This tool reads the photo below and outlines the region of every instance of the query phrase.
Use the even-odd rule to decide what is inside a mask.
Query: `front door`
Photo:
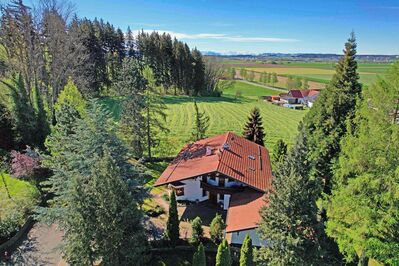
[[[217,204],[217,194],[212,192],[209,192],[209,202],[213,204]]]

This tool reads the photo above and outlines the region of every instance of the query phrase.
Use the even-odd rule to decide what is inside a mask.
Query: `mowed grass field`
[[[259,96],[265,95],[278,94],[279,92],[252,85],[237,81],[232,88],[230,88],[224,92],[222,97],[196,97],[196,98],[184,96],[165,96],[164,98],[167,108],[166,112],[167,116],[166,125],[170,132],[162,135],[159,147],[155,149],[155,154],[159,156],[174,156],[185,144],[190,142],[191,135],[194,122],[194,106],[193,101],[195,99],[201,112],[205,112],[209,117],[209,128],[206,134],[209,136],[221,134],[227,131],[231,131],[241,135],[243,130],[244,125],[250,112],[255,106],[260,109],[266,134],[266,145],[271,151],[277,140],[281,138],[290,144],[294,142],[298,125],[307,111],[305,110],[293,110],[277,106],[258,100]],[[103,100],[113,113],[117,119],[119,116],[120,108],[118,99],[112,99],[108,98]],[[239,89],[242,93],[242,97],[235,99],[235,93]]]

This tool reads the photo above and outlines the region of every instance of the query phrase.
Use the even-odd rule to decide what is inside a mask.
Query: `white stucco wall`
[[[258,229],[256,228],[251,229],[246,230],[231,232],[226,234],[226,238],[228,239],[230,245],[231,244],[243,244],[245,237],[248,233],[250,237],[254,246],[264,246],[266,245],[266,241],[262,241],[259,237],[259,236],[256,230]]]
[[[224,197],[223,205],[223,209],[226,210],[230,207],[229,206],[231,195],[227,194],[225,194]]]
[[[197,201],[197,200],[201,202],[208,199],[208,195],[204,196],[203,197],[203,192],[201,186],[200,187],[201,179],[199,178],[196,178],[192,179],[188,179],[180,182],[184,183],[184,195],[175,197],[178,200]]]

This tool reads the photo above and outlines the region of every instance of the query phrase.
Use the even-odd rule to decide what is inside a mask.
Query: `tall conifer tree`
[[[243,244],[241,248],[240,257],[240,266],[254,266],[253,254],[253,250],[252,241],[249,235],[247,234],[245,237]]]
[[[262,146],[264,146],[264,136],[265,138],[264,129],[262,123],[262,119],[260,115],[260,111],[256,106],[251,112],[251,113],[248,119],[249,120],[246,124],[244,128],[244,132],[243,134],[245,138]]]
[[[179,219],[178,215],[177,208],[176,196],[174,191],[172,191],[170,195],[169,208],[169,214],[168,218],[166,231],[166,235],[171,242],[174,247],[176,245],[178,240],[179,240]]]
[[[353,127],[352,120],[357,99],[359,98],[361,90],[361,84],[358,82],[359,76],[357,72],[356,51],[356,40],[353,32],[345,45],[344,55],[338,63],[335,74],[326,89],[321,91],[320,95],[312,108],[303,120],[303,126],[299,129],[307,133],[309,149],[308,158],[312,161],[311,174],[318,176],[324,179],[324,192],[329,194],[332,186],[332,163],[337,157],[340,151],[340,140],[344,135],[348,127]]]

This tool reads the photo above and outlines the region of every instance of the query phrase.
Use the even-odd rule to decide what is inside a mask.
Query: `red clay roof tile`
[[[180,152],[173,162],[168,166],[155,183],[155,186],[162,185],[191,178],[209,173],[218,172],[246,184],[251,187],[264,192],[271,187],[272,174],[271,170],[269,154],[267,149],[233,133],[228,132],[221,135],[215,136],[201,140],[185,146]],[[206,150],[209,146],[212,150],[212,155],[206,155]]]

